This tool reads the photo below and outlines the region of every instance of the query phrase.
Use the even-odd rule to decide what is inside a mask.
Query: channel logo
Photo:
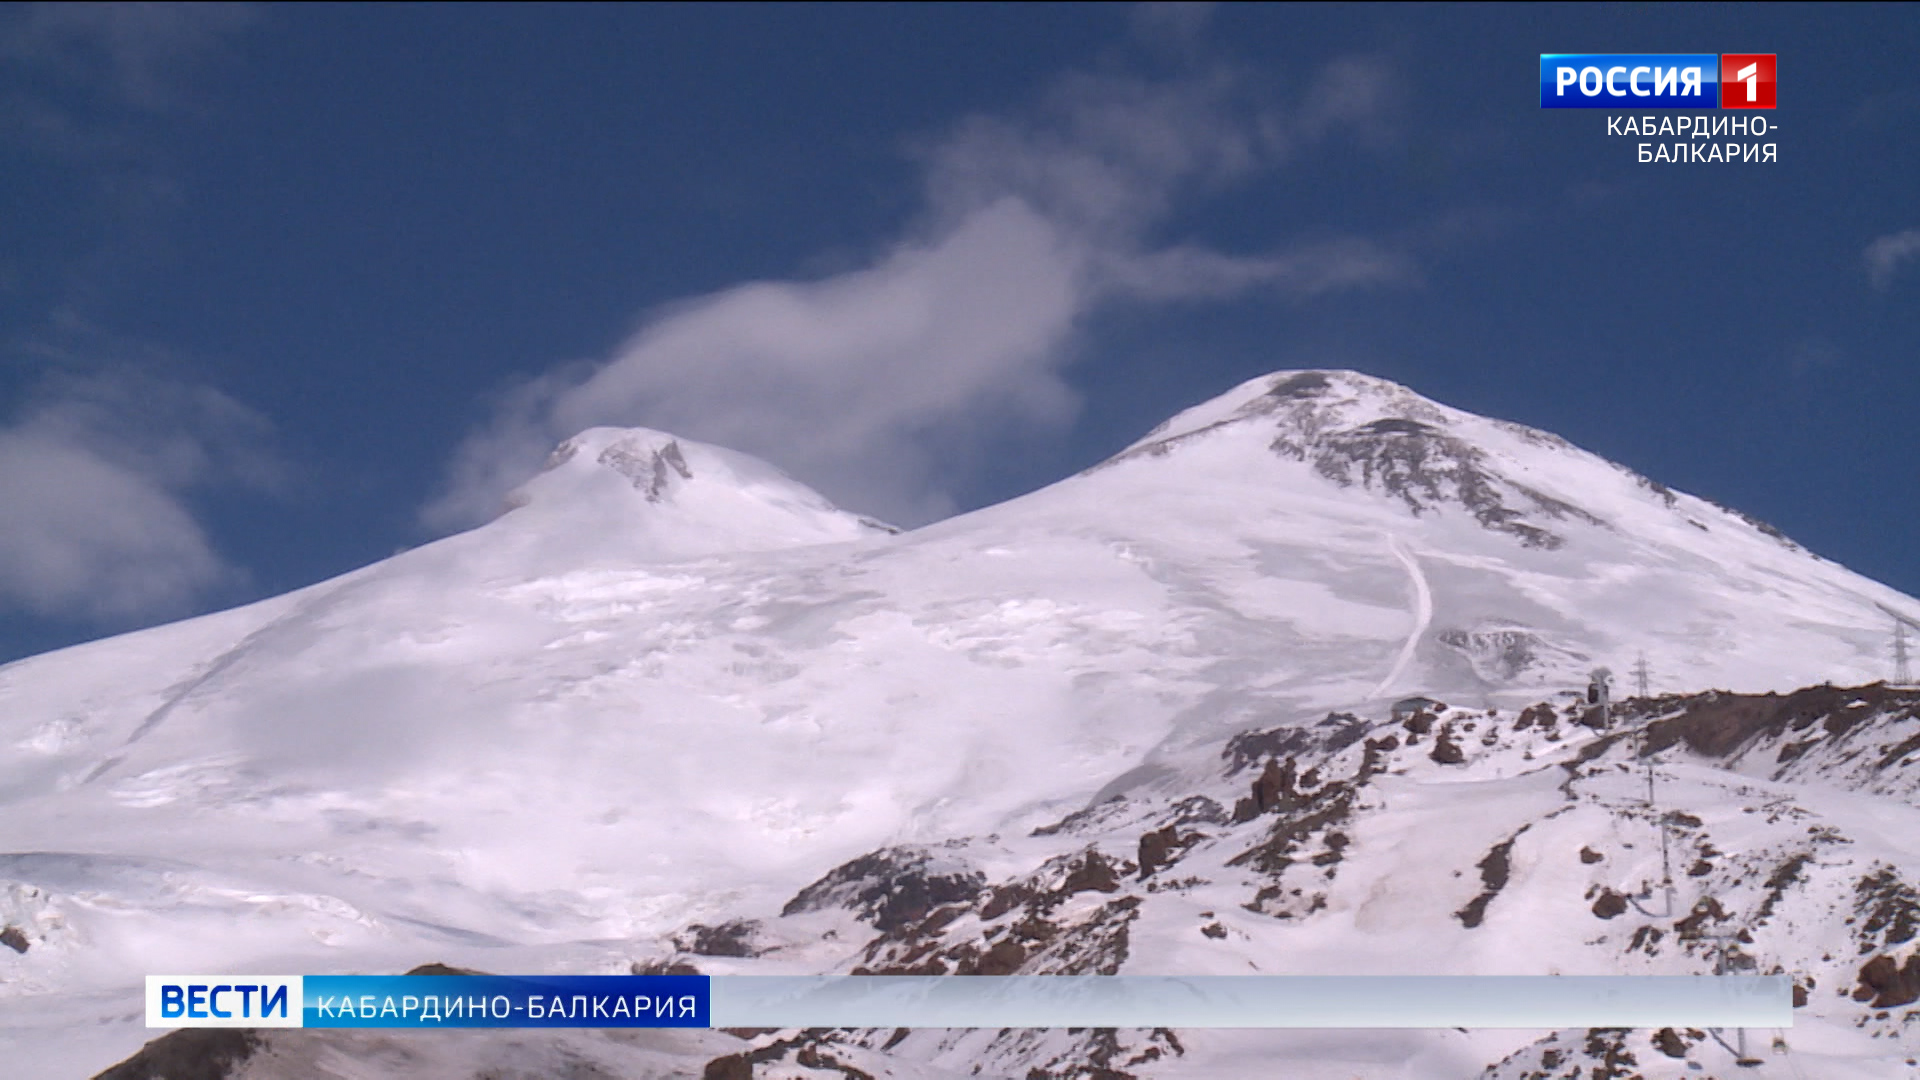
[[[1615,109],[1660,108],[1722,108],[1771,109],[1775,107],[1775,54],[1540,54],[1540,99],[1542,108],[1592,108]]]
[[[1720,59],[1721,107],[1728,109],[1774,109],[1776,100],[1776,54],[1722,54]]]
[[[302,977],[218,976],[147,976],[146,981],[146,1019],[148,1027],[301,1027]]]

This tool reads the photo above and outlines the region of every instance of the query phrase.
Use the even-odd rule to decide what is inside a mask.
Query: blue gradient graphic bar
[[[347,976],[305,976],[302,980],[301,1026],[309,1028],[396,1028],[509,1027],[516,1028],[711,1027],[707,976],[547,976],[513,977],[489,975]]]
[[[1791,1026],[1792,981],[1788,976],[1218,976],[1196,977],[1084,976],[514,976],[487,975],[311,976],[204,975],[147,977],[148,1027],[503,1028],[725,1027],[730,1028],[1499,1028],[1544,1029],[1603,1027],[1785,1028]]]
[[[1786,976],[1475,976],[963,977],[832,977],[715,976],[712,980],[712,1017],[717,1027],[978,1028],[1497,1028],[1542,1029],[1604,1027],[1790,1028],[1792,980]]]
[[[1540,54],[1540,100],[1542,108],[1602,108],[1623,111],[1646,108],[1719,109],[1719,54]]]

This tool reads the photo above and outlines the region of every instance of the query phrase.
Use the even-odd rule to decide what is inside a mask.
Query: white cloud
[[[1864,249],[1863,256],[1874,289],[1885,291],[1891,287],[1894,275],[1902,263],[1920,255],[1920,229],[1909,229],[1877,238]]]
[[[926,170],[926,210],[911,230],[861,269],[815,281],[751,283],[705,296],[659,314],[604,364],[549,374],[514,391],[456,453],[448,489],[422,516],[433,528],[462,528],[497,514],[505,492],[532,472],[555,442],[592,425],[643,425],[769,458],[847,507],[915,525],[952,511],[952,492],[987,447],[1011,433],[1064,428],[1078,401],[1063,377],[1081,327],[1105,303],[1190,301],[1264,290],[1293,298],[1413,278],[1405,258],[1361,239],[1334,240],[1299,250],[1236,255],[1191,244],[1154,246],[1153,235],[1177,205],[1272,167],[1304,142],[1368,121],[1381,98],[1345,63],[1328,68],[1292,121],[1229,74],[1216,72],[1157,82],[1111,76],[1069,75],[1024,116],[969,118],[917,153]]]
[[[272,490],[284,482],[284,470],[264,448],[268,425],[259,415],[216,391],[121,369],[78,376],[57,373],[46,380],[24,413],[0,431],[0,610],[11,608],[47,617],[111,624],[182,613],[209,591],[234,583],[240,574],[219,555],[183,499],[187,489],[218,482]]]
[[[757,283],[705,297],[644,329],[610,362],[580,381],[551,380],[526,388],[495,423],[464,444],[457,462],[453,492],[436,509],[450,525],[496,513],[501,493],[527,476],[557,438],[597,424],[643,424],[764,456],[857,505],[922,521],[949,511],[951,506],[923,489],[932,464],[926,444],[928,433],[983,412],[1054,420],[1071,414],[1072,398],[1050,362],[1082,306],[1078,253],[1043,218],[1011,198],[973,214],[932,243],[903,245],[867,269],[809,283]]]
[[[1017,197],[1051,220],[1083,236],[1109,243],[1136,240],[1160,221],[1176,202],[1200,190],[1223,186],[1277,160],[1289,146],[1282,119],[1226,72],[1162,82],[1078,73],[1062,78],[1031,114],[1015,117],[976,116],[963,121],[948,137],[921,153],[928,169],[928,197],[936,220],[949,220],[1007,197]]]
[[[225,568],[200,527],[166,488],[81,446],[18,430],[0,433],[0,502],[8,511],[0,520],[0,602],[44,616],[107,621],[182,609],[192,598],[224,581]]]

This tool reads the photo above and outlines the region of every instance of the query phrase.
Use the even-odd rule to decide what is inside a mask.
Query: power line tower
[[[1649,697],[1650,673],[1644,650],[1638,656],[1633,671],[1636,682],[1637,696],[1644,699]]]
[[[1892,653],[1894,662],[1893,684],[1911,685],[1913,675],[1910,663],[1912,656],[1907,640],[1908,629],[1920,630],[1920,622],[1884,604],[1875,605],[1894,621],[1894,637]]]

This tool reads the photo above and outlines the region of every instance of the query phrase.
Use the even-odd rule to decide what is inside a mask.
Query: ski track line
[[[1401,676],[1412,660],[1421,639],[1429,627],[1433,612],[1431,588],[1414,555],[1397,535],[1389,535],[1389,545],[1394,555],[1407,570],[1415,591],[1415,625],[1403,645],[1390,671],[1372,693],[1372,697],[1382,697]]]
[[[271,619],[207,662],[199,671],[165,690],[163,702],[147,715],[121,744],[121,751],[101,761],[80,781],[84,785],[96,782],[123,762],[127,748],[143,739],[167,719],[177,707],[252,653],[262,641],[270,639],[286,626],[301,618],[317,613],[336,602],[341,594],[357,591],[361,582],[356,581],[343,584],[300,602],[284,613]]]

